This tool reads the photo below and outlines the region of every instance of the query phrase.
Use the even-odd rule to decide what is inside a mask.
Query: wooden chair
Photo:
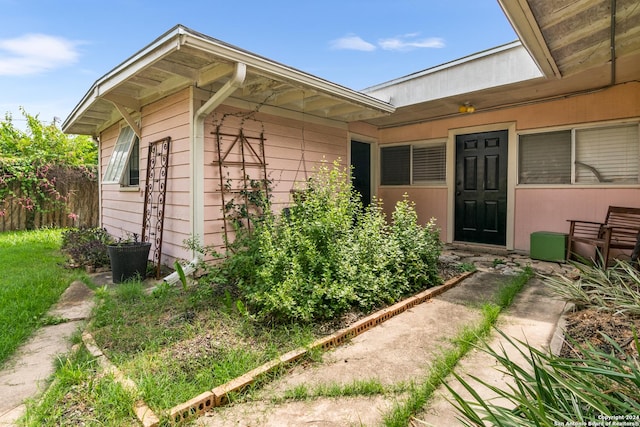
[[[601,223],[591,221],[569,220],[570,228],[567,245],[567,261],[571,258],[573,246],[577,243],[584,243],[595,247],[603,262],[603,268],[607,268],[612,249],[632,250],[632,261],[636,262],[640,248],[640,208],[609,206],[605,221]]]

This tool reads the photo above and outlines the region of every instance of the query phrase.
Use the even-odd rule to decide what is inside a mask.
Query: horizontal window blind
[[[413,184],[417,184],[427,182],[444,182],[446,179],[446,148],[443,143],[438,145],[424,146],[414,146],[412,154],[412,180]]]
[[[639,142],[638,124],[576,130],[576,143],[575,174],[577,183],[638,183]]]
[[[519,141],[519,167],[518,171],[520,184],[571,184],[571,130],[525,135],[521,135]]]
[[[404,146],[398,146],[381,148],[381,185],[406,185],[410,184],[410,166],[411,146],[406,145]]]

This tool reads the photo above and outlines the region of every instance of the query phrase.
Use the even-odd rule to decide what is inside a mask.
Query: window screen
[[[519,184],[571,184],[571,130],[562,131],[525,135],[521,135],[519,141]]]
[[[381,149],[381,185],[410,185],[410,166],[411,146],[409,145],[402,146],[386,147]]]

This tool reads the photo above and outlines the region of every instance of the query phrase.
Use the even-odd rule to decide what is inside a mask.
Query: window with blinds
[[[436,182],[444,182],[446,179],[446,148],[444,144],[427,146],[414,146],[412,152],[412,184],[420,184]]]
[[[639,142],[638,125],[630,125],[601,128],[576,130],[575,183],[638,183]]]
[[[129,165],[129,161],[132,149],[137,141],[138,139],[131,127],[127,126],[122,128],[117,140],[113,151],[103,177],[103,183],[125,183],[125,178],[124,174],[127,170],[130,174]]]
[[[571,130],[566,131],[553,132],[525,135],[521,135],[519,141],[519,184],[571,184]]]
[[[639,182],[640,146],[639,124],[625,124],[603,127],[578,129],[525,135],[521,135],[519,141],[519,175],[519,184],[630,184]]]
[[[406,145],[381,148],[380,152],[381,168],[381,185],[425,185],[445,182],[446,178],[446,147],[444,142],[426,144]]]
[[[411,147],[407,145],[403,146],[385,147],[381,149],[381,185],[410,185],[410,169]]]

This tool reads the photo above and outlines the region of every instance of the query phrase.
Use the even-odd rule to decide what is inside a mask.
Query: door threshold
[[[506,246],[492,245],[479,243],[467,242],[462,242],[457,241],[445,244],[445,248],[450,249],[464,250],[469,252],[489,254],[498,255],[506,255],[514,252],[507,249]]]

